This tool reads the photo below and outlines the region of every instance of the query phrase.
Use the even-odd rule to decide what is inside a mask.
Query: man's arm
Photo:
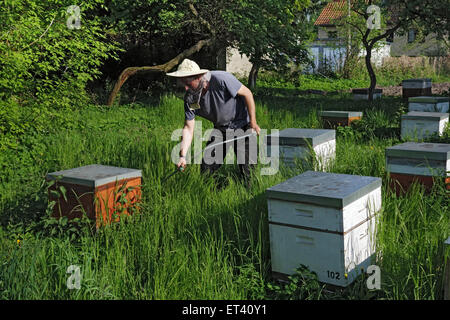
[[[177,165],[177,167],[183,166],[183,169],[186,165],[186,161],[185,157],[190,146],[193,138],[194,129],[195,125],[195,121],[194,119],[192,120],[185,120],[185,124],[182,131],[182,140],[180,146],[180,159]]]
[[[260,128],[257,123],[256,119],[255,108],[255,104],[254,100],[253,95],[250,89],[249,89],[244,85],[243,84],[237,92],[237,95],[243,96],[245,100],[249,115],[250,121],[250,127],[255,130],[258,135],[260,134]]]

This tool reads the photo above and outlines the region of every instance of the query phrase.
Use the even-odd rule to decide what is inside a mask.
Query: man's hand
[[[183,169],[184,170],[187,164],[186,161],[185,157],[180,157],[179,162],[178,160],[177,168],[178,168],[182,167]]]
[[[250,127],[257,133],[258,136],[260,133],[260,128],[257,123],[250,123]]]

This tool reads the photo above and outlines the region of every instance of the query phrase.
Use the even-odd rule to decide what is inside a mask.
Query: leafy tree
[[[159,60],[157,65],[138,67],[128,67],[123,70],[118,79],[108,100],[108,105],[112,105],[116,96],[124,82],[131,76],[139,72],[168,72],[185,59],[205,48],[209,48],[212,52],[222,52],[229,46],[237,47],[242,53],[248,54],[255,66],[251,77],[253,84],[259,67],[278,67],[283,66],[293,58],[300,62],[306,60],[306,51],[303,43],[310,36],[304,29],[300,20],[302,10],[308,6],[311,0],[281,1],[232,0],[228,1],[209,0],[167,1],[159,2],[148,0],[129,5],[132,13],[134,9],[140,14],[132,16],[135,21],[143,21],[144,17],[155,16],[157,20],[165,21],[165,34],[172,39],[167,41],[161,37],[150,37],[151,41],[159,41],[159,46],[176,48],[177,53],[172,59],[164,55],[165,60]]]
[[[273,69],[282,70],[294,62],[298,64],[308,61],[308,53],[307,42],[312,41],[313,33],[313,28],[312,23],[307,22],[305,9],[311,5],[311,0],[300,0],[292,1],[284,0],[280,1],[262,0],[250,0],[241,3],[243,4],[233,12],[228,11],[227,21],[234,39],[236,40],[235,45],[239,50],[241,54],[246,54],[252,64],[252,68],[249,75],[248,86],[254,88],[258,71],[262,68],[269,70]]]
[[[117,48],[115,44],[106,41],[98,19],[90,15],[91,11],[101,5],[102,1],[96,0],[83,1],[79,6],[79,16],[76,9],[68,12],[68,7],[74,3],[68,0],[3,0],[0,6],[0,101],[2,105],[0,109],[0,149],[18,146],[17,138],[28,129],[45,130],[57,115],[51,111],[57,108],[66,108],[76,105],[81,105],[88,101],[84,90],[86,83],[99,75],[99,66],[106,58],[114,56],[114,52]]]
[[[422,35],[426,35],[430,33],[436,33],[437,37],[441,39],[448,37],[449,27],[448,18],[449,14],[448,3],[429,0],[425,1],[419,0],[351,0],[350,14],[346,14],[348,7],[342,10],[345,10],[341,17],[334,22],[349,27],[353,30],[351,37],[354,49],[356,43],[361,43],[366,53],[365,58],[365,62],[370,79],[369,94],[369,100],[373,101],[373,94],[376,84],[376,76],[373,67],[371,63],[372,51],[382,41],[396,33],[402,33],[407,32],[411,27],[421,31]],[[357,51],[360,48],[356,45]]]

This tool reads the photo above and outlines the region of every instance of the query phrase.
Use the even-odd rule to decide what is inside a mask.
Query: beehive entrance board
[[[132,213],[132,209],[139,202],[141,194],[141,170],[131,169],[100,165],[95,164],[72,169],[49,173],[46,178],[49,180],[57,180],[49,189],[49,197],[50,201],[56,201],[53,211],[53,217],[60,217],[65,216],[69,219],[81,218],[84,213],[91,219],[96,222],[96,226],[113,221],[119,221],[119,214],[128,214]],[[52,192],[52,190],[58,191],[61,185],[66,189],[67,202],[62,195],[58,199]]]
[[[426,78],[424,79],[413,79],[403,80],[402,83],[402,95],[404,99],[407,99],[411,97],[422,96],[431,96],[432,94],[432,86],[431,79]]]
[[[360,268],[367,268],[371,263],[371,258],[375,251],[375,236],[376,214],[381,208],[381,178],[308,171],[266,190],[267,197],[272,269],[274,275],[290,275],[302,264],[317,274],[319,281],[338,286],[344,287],[350,284],[361,272]]]
[[[399,194],[401,194],[409,189],[413,182],[416,181],[422,184],[429,191],[437,179],[443,179],[447,185],[448,190],[450,187],[450,178],[447,171],[450,171],[450,144],[427,143],[408,142],[390,147],[385,149],[386,165],[386,171],[390,174],[391,182],[390,187],[394,189]]]
[[[409,103],[408,108],[409,111],[430,112],[449,113],[449,98],[443,97],[417,96],[419,97],[412,97],[408,99]]]
[[[362,116],[362,112],[350,111],[322,111],[321,116],[324,128],[329,129],[333,129],[339,126],[350,126],[351,122],[356,120],[360,120]]]
[[[296,161],[300,161],[305,168],[313,168],[317,170],[325,170],[335,156],[336,143],[335,138],[335,130],[319,129],[288,128],[280,131],[278,138],[271,135],[265,137],[267,145],[267,152],[269,157],[277,157],[287,166],[292,168],[296,166]]]
[[[416,139],[421,140],[425,138],[429,137],[435,133],[442,135],[445,127],[449,120],[449,113],[423,112],[411,111],[406,114],[401,116],[401,135],[402,139]]]

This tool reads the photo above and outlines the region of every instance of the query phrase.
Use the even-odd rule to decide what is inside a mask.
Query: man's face
[[[190,90],[192,91],[196,91],[198,88],[200,84],[200,81],[203,75],[197,75],[195,76],[179,78],[178,80],[178,84],[182,87],[184,87],[186,91]]]

